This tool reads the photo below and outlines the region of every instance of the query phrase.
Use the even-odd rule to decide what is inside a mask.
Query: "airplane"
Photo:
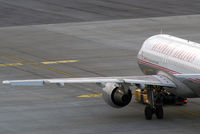
[[[165,34],[159,34],[150,37],[145,40],[137,56],[138,64],[141,70],[145,75],[143,76],[134,76],[112,77],[97,77],[75,78],[66,78],[44,79],[22,80],[9,80],[3,81],[3,84],[7,84],[15,86],[42,86],[50,84],[56,84],[62,87],[68,83],[95,83],[101,87],[102,87],[102,94],[103,98],[107,104],[115,108],[121,108],[129,104],[132,99],[132,87],[134,86],[138,88],[147,90],[147,92],[149,103],[145,107],[144,113],[147,120],[151,120],[154,113],[158,119],[163,119],[164,115],[162,101],[156,101],[158,100],[162,100],[162,93],[164,90],[175,95],[179,97],[187,98],[191,98],[200,97],[200,44],[187,40]]]

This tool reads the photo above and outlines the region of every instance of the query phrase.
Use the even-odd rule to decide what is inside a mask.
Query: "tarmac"
[[[191,1],[185,0],[83,0],[23,0],[0,0],[0,26],[7,26],[26,25],[47,24],[62,23],[71,22],[96,21],[107,20],[130,19],[136,18],[159,17],[167,16],[190,15],[199,14],[200,12],[199,8],[200,4],[200,0],[189,0]]]
[[[144,40],[153,35],[162,33],[176,36],[200,43],[200,15],[184,15],[170,16],[162,15],[166,17],[141,17],[133,19],[123,19],[111,20],[96,20],[84,22],[73,22],[54,24],[47,24],[39,22],[40,25],[33,25],[17,23],[16,24],[6,23],[1,24],[0,33],[0,81],[6,80],[17,79],[50,78],[94,77],[101,76],[120,76],[143,75],[137,64],[136,56]],[[5,134],[61,134],[65,133],[74,134],[105,134],[109,133],[122,134],[142,134],[146,133],[151,134],[175,134],[186,134],[190,133],[195,134],[199,133],[200,129],[200,99],[189,99],[187,104],[183,106],[164,106],[165,115],[163,120],[159,120],[155,117],[150,121],[145,120],[144,113],[144,105],[138,103],[133,100],[129,105],[121,109],[115,109],[107,105],[102,98],[100,94],[101,90],[98,86],[91,84],[66,84],[64,88],[60,88],[55,85],[49,85],[42,87],[17,87],[1,85],[0,96],[0,133]],[[11,0],[7,2],[13,3]],[[2,0],[1,2],[7,3]]]

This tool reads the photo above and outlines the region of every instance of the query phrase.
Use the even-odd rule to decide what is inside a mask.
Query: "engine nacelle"
[[[129,104],[132,98],[132,93],[129,87],[124,85],[120,85],[116,83],[106,83],[104,88],[103,89],[103,98],[106,103],[111,106],[116,108],[120,108],[125,106]]]

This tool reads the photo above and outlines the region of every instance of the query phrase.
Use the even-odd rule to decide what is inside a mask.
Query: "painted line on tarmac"
[[[195,116],[196,117],[200,117],[200,114],[198,113],[193,112],[186,110],[185,109],[173,106],[168,106],[171,108],[177,111],[188,114],[189,115]],[[101,92],[100,94],[89,94],[77,96],[79,98],[94,98],[101,97],[102,96]]]
[[[58,64],[73,63],[79,62],[79,60],[60,60],[58,61],[48,61],[40,62],[40,63],[45,65]],[[134,58],[137,56],[127,56],[123,57],[109,57],[101,58],[87,59],[90,60],[108,60],[121,59],[125,59]],[[0,64],[0,67],[17,66],[21,66],[25,64],[19,63],[7,63],[5,64]],[[1,53],[0,54],[1,55],[8,57],[8,58],[17,60],[21,62],[25,62],[25,60],[15,57],[11,56]],[[29,64],[36,64],[33,62],[29,62]]]
[[[196,117],[200,117],[200,114],[198,113],[193,112],[186,110],[185,109],[173,106],[168,106],[175,110],[181,112],[185,113],[189,115],[195,116]]]
[[[22,66],[24,64],[20,63],[8,63],[4,64],[0,64],[0,67],[4,67],[13,66]]]
[[[92,98],[101,97],[102,95],[102,93],[98,93],[100,94],[88,94],[77,96],[79,98]],[[132,94],[133,96],[135,95],[133,94]]]
[[[51,61],[41,62],[41,63],[46,65],[47,64],[57,64],[70,63],[74,63],[79,61],[77,60],[61,60],[59,61]]]
[[[22,59],[17,57],[10,56],[6,54],[2,53],[0,53],[0,55],[7,57],[11,59],[13,59],[24,63],[38,67],[49,70],[62,74],[64,74],[64,75],[76,78],[79,78],[76,76],[71,74],[58,70],[52,68],[44,65],[38,64],[40,63],[31,62],[27,60]],[[200,114],[189,111],[181,108],[170,106],[172,108],[176,110],[187,114],[192,115],[196,117],[200,117]],[[99,97],[103,95],[101,94],[90,94],[86,95],[81,95],[76,97],[84,98],[95,97]],[[20,63],[9,63],[7,64],[0,64],[0,68],[2,66],[6,67],[4,66],[14,66],[14,65],[16,66],[18,65],[19,66],[24,64]],[[57,64],[54,60],[54,63],[52,64]]]
[[[100,94],[89,94],[77,96],[79,98],[92,98],[101,97],[102,96],[101,92]]]
[[[39,62],[42,64],[46,64],[44,65],[51,64],[59,64],[70,63],[74,63],[79,61],[77,60],[63,60],[59,61],[53,61]],[[13,66],[21,66],[25,64],[19,63],[6,63],[4,64],[0,64],[0,67],[4,67]],[[30,64],[35,64],[31,62],[30,62]],[[15,59],[16,61],[16,58]],[[18,58],[17,59],[18,61]]]
[[[50,67],[43,65],[39,63],[33,62],[29,62],[31,61],[25,60],[17,57],[6,55],[8,54],[0,53],[0,55],[4,56],[8,58],[16,60],[21,62],[24,63],[35,66],[41,68],[55,72],[61,74],[75,78],[79,78],[78,77],[69,73],[64,72]]]

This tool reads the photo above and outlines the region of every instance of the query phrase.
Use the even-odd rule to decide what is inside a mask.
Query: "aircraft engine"
[[[120,85],[116,83],[106,83],[104,88],[103,89],[103,98],[106,103],[111,106],[116,108],[120,108],[125,106],[129,104],[132,98],[132,94],[130,89],[129,87],[124,85]]]

